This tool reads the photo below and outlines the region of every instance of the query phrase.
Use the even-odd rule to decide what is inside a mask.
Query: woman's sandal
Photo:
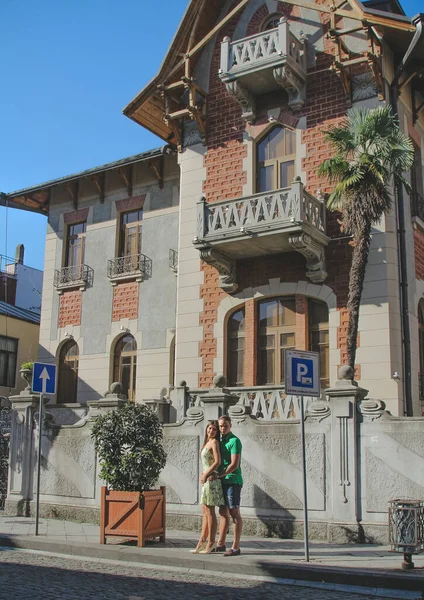
[[[213,543],[209,550],[203,549],[199,551],[199,553],[204,554],[209,554],[215,551],[217,544],[215,543]]]
[[[191,549],[190,552],[191,553],[195,554],[198,553],[203,552],[206,547],[208,542],[206,541],[198,545],[195,549]]]

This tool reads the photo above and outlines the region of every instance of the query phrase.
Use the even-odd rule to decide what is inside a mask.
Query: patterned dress
[[[225,505],[221,480],[217,479],[212,481],[206,481],[202,488],[201,503],[210,506],[221,506]],[[205,447],[201,453],[203,472],[210,468],[214,461],[213,453],[211,449]]]

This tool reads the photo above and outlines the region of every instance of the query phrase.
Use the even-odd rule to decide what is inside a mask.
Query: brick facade
[[[118,321],[121,319],[137,319],[138,317],[139,283],[135,281],[131,282],[120,283],[114,286],[112,316],[112,321]]]
[[[61,294],[60,299],[59,306],[58,327],[61,328],[72,325],[75,326],[81,326],[82,298],[83,292],[79,290],[74,290],[72,291],[66,291]]]
[[[247,180],[247,174],[243,169],[243,160],[247,155],[247,146],[243,142],[243,132],[247,127],[241,118],[241,107],[228,95],[225,87],[218,77],[220,46],[219,41],[214,48],[211,64],[209,95],[208,148],[205,158],[206,178],[203,188],[208,203],[243,196],[243,186]],[[300,167],[306,174],[306,188],[314,196],[320,188],[324,193],[329,191],[328,183],[317,175],[318,167],[329,154],[329,145],[324,139],[324,131],[341,121],[349,107],[343,87],[338,76],[327,68],[331,65],[334,48],[330,40],[325,40],[325,53],[318,53],[316,65],[308,74],[307,99],[301,111],[294,114],[284,106],[280,106],[282,115],[290,113],[295,123],[300,117],[306,117],[307,128],[302,132],[302,142],[306,148],[306,155]],[[337,296],[337,309],[341,311],[341,324],[338,334],[338,346],[341,351],[342,365],[346,357],[346,307],[351,257],[351,249],[346,238],[341,234],[336,215],[329,213],[327,217],[327,235],[332,238],[326,251],[328,277],[325,282]],[[279,278],[283,281],[292,282],[307,280],[304,257],[297,253],[286,253],[237,261],[237,282],[240,289],[268,284],[270,278]],[[199,378],[200,387],[210,387],[214,375],[213,362],[216,355],[216,342],[214,338],[214,327],[217,317],[217,309],[226,293],[218,287],[218,275],[213,267],[203,264],[204,283],[201,287],[201,296],[204,301],[204,310],[200,317],[200,322],[204,328],[204,339],[198,346],[203,362],[203,368]],[[246,319],[245,385],[256,384],[256,351],[255,334],[249,335],[250,330],[256,330],[255,303],[252,299],[245,304]],[[307,321],[306,299],[297,299],[299,315],[299,349],[306,347],[308,326]],[[247,36],[256,33],[269,12],[264,4],[257,10],[247,28]],[[254,126],[248,127],[249,133],[261,130],[268,122],[266,112],[259,110]],[[279,3],[278,10],[284,13],[290,21],[300,16],[291,6]],[[227,25],[220,39],[227,35],[232,39],[237,17]],[[328,28],[328,15],[322,14],[324,33]]]

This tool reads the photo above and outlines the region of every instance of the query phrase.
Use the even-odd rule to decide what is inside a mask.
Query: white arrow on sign
[[[46,368],[45,366],[39,377],[41,380],[42,378],[42,393],[44,394],[46,393],[47,381],[48,380],[50,380],[50,377]]]

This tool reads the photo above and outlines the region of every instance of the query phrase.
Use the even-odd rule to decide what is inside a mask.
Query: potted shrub
[[[122,408],[98,416],[92,428],[92,435],[100,464],[100,478],[108,485],[101,488],[100,534],[100,543],[105,543],[108,536],[136,539],[138,546],[144,546],[146,539],[160,537],[160,541],[165,541],[165,512],[166,506],[165,487],[153,489],[166,462],[166,455],[162,445],[163,434],[161,425],[156,415],[145,405],[127,401]]]
[[[33,367],[34,363],[32,362],[25,362],[21,364],[20,371],[21,377],[27,382],[27,386],[24,391],[31,391],[32,381]]]

